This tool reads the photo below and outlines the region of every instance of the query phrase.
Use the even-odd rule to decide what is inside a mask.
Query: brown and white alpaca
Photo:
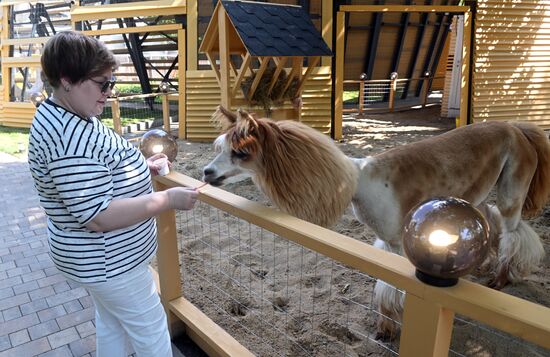
[[[299,122],[258,119],[241,110],[234,114],[220,106],[212,118],[221,125],[222,133],[215,141],[217,157],[204,168],[204,181],[219,186],[242,174],[250,175],[258,187],[281,209],[302,219],[324,226],[329,226],[336,222],[350,202],[358,220],[369,226],[377,235],[375,246],[393,253],[402,254],[402,227],[404,217],[411,208],[426,199],[438,196],[452,196],[464,199],[479,207],[487,216],[498,240],[498,261],[495,274],[490,285],[495,288],[501,288],[509,282],[516,282],[534,270],[540,263],[544,255],[544,250],[538,234],[521,218],[534,216],[542,210],[550,195],[550,142],[544,132],[535,125],[523,123],[485,122],[455,129],[444,134],[392,149],[370,157],[355,159],[345,156],[330,138]],[[391,320],[400,321],[402,308],[402,295],[393,287],[379,280],[375,287],[375,302],[379,311],[389,318],[379,318],[377,338],[387,339],[396,336],[398,326]],[[484,203],[494,186],[497,193],[496,207],[490,207]]]

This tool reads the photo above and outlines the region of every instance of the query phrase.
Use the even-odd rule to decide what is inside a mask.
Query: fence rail
[[[414,268],[406,258],[386,252],[354,239],[306,222],[214,187],[207,186],[200,190],[199,199],[201,203],[255,225],[280,237],[358,271],[383,280],[405,292],[404,314],[399,345],[399,356],[437,356],[449,354],[455,314],[459,314],[535,344],[544,349],[550,349],[550,309],[462,279],[455,287],[439,288],[420,283],[414,276]],[[164,304],[170,312],[170,324],[173,332],[177,334],[183,320],[187,332],[208,353],[225,356],[244,356],[252,353],[234,338],[214,323],[212,319],[190,303],[182,294],[179,250],[177,242],[178,230],[174,210],[161,215],[158,220],[159,234],[158,266],[161,295]],[[160,190],[175,186],[199,187],[202,183],[179,173],[172,173],[167,176],[155,178],[156,189]],[[274,265],[277,257],[274,252],[272,259]],[[195,222],[195,227],[204,224]],[[182,259],[181,264],[190,264]]]

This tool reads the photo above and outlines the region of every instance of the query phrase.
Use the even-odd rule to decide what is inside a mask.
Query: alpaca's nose
[[[209,168],[205,168],[203,172],[204,176],[208,176],[214,174],[214,170]]]

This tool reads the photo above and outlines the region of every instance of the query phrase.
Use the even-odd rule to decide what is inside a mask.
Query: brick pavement
[[[27,163],[12,156],[0,152],[0,343],[0,357],[24,357],[31,356],[50,357],[95,356],[95,339],[94,308],[90,297],[85,290],[66,280],[54,266],[49,256],[48,251],[45,215],[39,205],[38,197],[34,188]],[[178,350],[174,349],[174,355],[182,356]]]

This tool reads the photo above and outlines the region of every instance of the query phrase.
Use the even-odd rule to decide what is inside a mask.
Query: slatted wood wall
[[[545,128],[550,128],[550,0],[479,0],[475,23],[475,39],[473,75],[473,103],[472,118],[474,122],[486,120],[519,120],[533,122]]]
[[[212,70],[204,70],[202,71],[187,71],[187,139],[197,141],[212,141],[219,133],[209,119],[221,101],[220,87]],[[329,134],[331,129],[331,76],[330,67],[317,67],[306,82],[302,95],[303,101],[303,107],[301,113],[301,121],[310,126],[324,133]],[[242,92],[233,105],[235,110],[238,106],[246,107]],[[246,108],[253,111],[259,108]]]

